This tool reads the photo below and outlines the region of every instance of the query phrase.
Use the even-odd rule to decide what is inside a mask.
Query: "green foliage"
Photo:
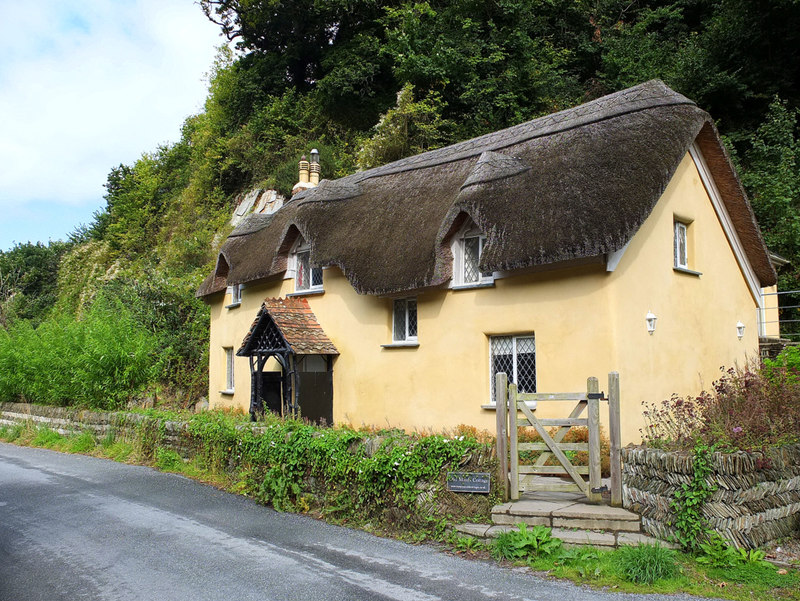
[[[29,320],[35,327],[43,320],[55,305],[57,297],[57,277],[60,259],[71,246],[67,243],[50,241],[47,245],[40,243],[21,243],[6,251],[0,250],[0,328],[7,327],[12,319]]]
[[[617,553],[617,557],[622,572],[629,581],[639,584],[652,584],[658,580],[672,577],[677,573],[678,569],[675,553],[671,550],[658,544],[640,544],[636,546],[622,546]]]
[[[0,399],[30,401],[58,405],[73,404],[105,409],[119,407],[136,395],[151,378],[155,345],[154,335],[137,325],[126,305],[100,295],[81,320],[64,315],[53,315],[35,329],[26,321],[15,323],[7,330],[0,330]]]
[[[68,439],[68,444],[66,450],[72,453],[89,453],[94,450],[97,445],[97,442],[94,436],[91,432],[86,431]]]
[[[42,426],[37,428],[35,435],[31,442],[32,445],[35,446],[47,448],[51,448],[59,444],[64,441],[64,436],[53,430],[47,427]]]
[[[708,482],[708,478],[711,473],[710,457],[714,449],[699,441],[694,448],[692,480],[688,483],[683,483],[675,493],[670,505],[675,514],[676,542],[684,549],[688,551],[696,552],[700,549],[700,545],[708,536],[709,529],[707,521],[703,514],[703,506],[717,488]]]
[[[407,83],[398,94],[396,106],[383,115],[375,128],[375,133],[370,139],[366,140],[359,151],[358,158],[359,167],[365,169],[410,156],[445,145],[451,139],[447,132],[453,130],[454,123],[442,118],[443,101],[438,93],[431,92],[424,98],[415,103],[413,93],[413,85]]]
[[[184,466],[183,460],[179,454],[173,450],[159,447],[155,450],[154,466],[163,471],[181,471]]]
[[[643,413],[647,423],[643,438],[649,446],[669,449],[692,450],[698,440],[704,444],[726,449],[759,450],[769,447],[795,443],[800,439],[800,381],[795,370],[796,351],[789,351],[781,358],[766,363],[765,367],[748,366],[740,369],[729,369],[714,383],[712,392],[705,392],[696,397],[680,397],[676,395],[658,404],[645,403],[646,408]]]
[[[551,529],[545,526],[536,525],[529,529],[527,525],[523,523],[518,525],[518,530],[501,533],[494,541],[491,553],[496,559],[521,560],[534,558],[540,556],[552,556],[561,549],[562,543],[561,539],[553,538]]]

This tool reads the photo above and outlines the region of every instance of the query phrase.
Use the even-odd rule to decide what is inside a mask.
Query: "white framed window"
[[[688,258],[688,226],[686,223],[676,220],[674,223],[674,267],[680,269],[689,269]]]
[[[226,376],[224,393],[231,394],[234,392],[234,351],[232,347],[224,347],[226,366]]]
[[[393,307],[393,342],[416,342],[418,325],[417,316],[417,303],[416,298],[394,300]]]
[[[516,383],[519,392],[526,393],[536,393],[536,350],[535,337],[533,333],[516,335],[496,336],[490,336],[490,375],[491,403],[494,403],[495,395],[495,376],[499,373],[507,373],[509,383]]]
[[[466,287],[473,286],[488,285],[494,283],[494,272],[481,272],[479,267],[480,259],[483,253],[486,242],[486,238],[475,225],[471,223],[462,230],[453,247],[454,262],[453,277],[453,285],[457,287],[462,286]]]
[[[310,260],[310,245],[306,244],[301,238],[296,246],[294,253],[294,268],[295,292],[320,291],[323,289],[323,270],[319,267],[312,266]]]
[[[231,300],[229,305],[227,305],[227,308],[233,308],[237,307],[241,305],[242,293],[243,284],[235,284],[235,285],[229,286],[228,290],[231,296]]]

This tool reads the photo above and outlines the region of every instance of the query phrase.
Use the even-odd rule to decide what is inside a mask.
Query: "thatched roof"
[[[747,198],[722,145],[709,115],[657,79],[562,112],[333,181],[324,180],[318,187],[300,193],[271,216],[253,215],[232,233],[220,251],[228,268],[228,285],[279,276],[286,268],[286,254],[299,233],[311,244],[312,262],[321,266],[337,265],[360,294],[394,294],[448,283],[453,273],[449,239],[468,215],[488,238],[480,267],[482,271],[512,270],[604,255],[623,248],[647,218],[691,145],[696,141],[706,159],[753,268],[762,285],[774,284],[776,277]],[[197,293],[202,297],[221,290],[218,274],[211,274]]]
[[[258,346],[266,341],[271,341],[270,349],[285,348],[297,355],[339,355],[338,350],[322,329],[305,298],[266,298],[237,352],[238,356],[248,356],[255,353],[259,350]]]

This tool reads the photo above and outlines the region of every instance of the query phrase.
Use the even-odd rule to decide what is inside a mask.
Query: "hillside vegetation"
[[[18,245],[0,253],[0,399],[113,407],[147,394],[185,406],[201,398],[207,387],[208,310],[193,294],[213,265],[216,252],[228,232],[235,194],[255,186],[274,188],[286,195],[296,180],[298,157],[313,147],[320,149],[323,177],[332,178],[528,120],[657,77],[713,114],[736,162],[770,248],[792,260],[779,276],[782,289],[800,289],[800,170],[798,166],[798,108],[800,104],[800,3],[795,0],[460,0],[417,2],[394,0],[200,0],[200,7],[236,45],[235,53],[224,46],[211,68],[205,110],[185,120],[180,141],[145,152],[134,164],[111,167],[106,184],[106,206],[64,242]]]

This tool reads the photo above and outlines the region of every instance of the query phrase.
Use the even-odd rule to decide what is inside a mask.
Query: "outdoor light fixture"
[[[745,325],[740,321],[738,321],[736,325],[737,335],[740,340],[742,339],[744,335]]]
[[[649,310],[646,316],[647,330],[650,335],[654,333],[656,326],[657,317]]]
[[[315,148],[311,150],[310,155],[310,160],[311,164],[318,164],[319,162],[319,151]]]

